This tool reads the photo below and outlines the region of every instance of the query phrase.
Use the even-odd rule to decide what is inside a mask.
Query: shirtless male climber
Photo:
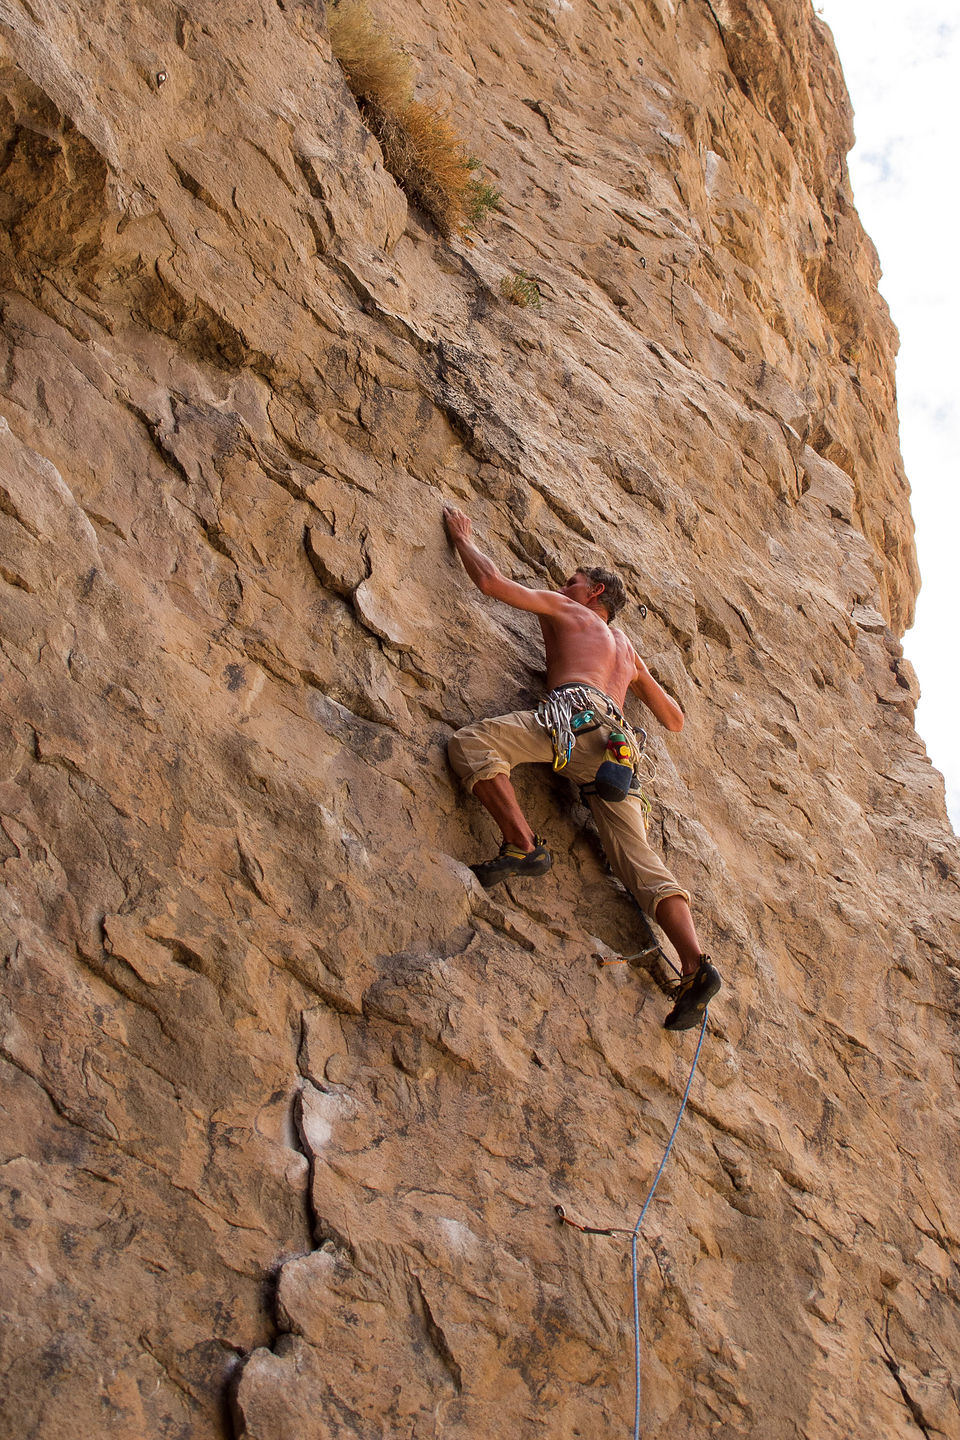
[[[632,771],[617,790],[601,784],[600,766],[610,759],[610,735],[623,737],[636,757],[643,746],[621,712],[628,687],[671,732],[683,728],[683,711],[654,679],[626,636],[610,624],[627,599],[618,576],[599,568],[578,568],[559,592],[533,589],[507,579],[472,541],[472,521],[455,507],[444,507],[446,529],[470,579],[481,592],[538,616],[545,644],[548,694],[538,710],[518,712],[481,721],[458,730],[449,743],[449,755],[456,774],[493,817],[505,839],[496,858],[470,868],[487,888],[508,878],[541,876],[553,863],[542,837],[532,834],[508,776],[517,763],[552,762],[582,786],[611,869],[633,895],[643,911],[663,928],[679,956],[682,974],[665,1027],[677,1031],[696,1025],[721,985],[720,975],[701,950],[689,904],[689,897],[647,842],[643,801]],[[597,783],[605,793],[624,797],[608,800],[593,789]],[[604,773],[625,776],[622,766]]]

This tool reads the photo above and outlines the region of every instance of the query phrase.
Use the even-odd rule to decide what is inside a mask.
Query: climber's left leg
[[[675,1004],[664,1023],[668,1029],[684,1029],[698,1022],[711,998],[717,993],[721,984],[719,973],[703,953],[691,913],[688,893],[682,889],[661,858],[648,844],[643,803],[640,796],[632,794],[622,801],[608,802],[594,794],[587,797],[611,869],[630,891],[646,915],[660,925],[676,950],[681,965],[681,981],[675,995]]]
[[[696,970],[703,952],[696,931],[690,906],[684,894],[678,891],[661,897],[654,905],[654,917],[671,942],[680,960],[682,975],[692,974]]]

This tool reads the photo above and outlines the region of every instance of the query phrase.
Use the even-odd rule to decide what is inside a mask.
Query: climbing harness
[[[687,1104],[707,1028],[709,1006],[704,1011],[697,1045],[677,1116],[663,1155],[636,1222],[632,1229],[617,1227],[602,1227],[580,1223],[565,1214],[564,1206],[558,1204],[554,1206],[559,1221],[583,1233],[605,1236],[631,1236],[631,1251],[635,1374],[635,1407],[633,1440],[640,1440],[641,1396],[641,1354],[637,1246],[642,1225],[672,1150]],[[624,957],[625,960],[640,957]]]
[[[630,794],[640,795],[648,812],[650,807],[642,793],[637,773],[640,762],[646,758],[646,730],[631,726],[616,703],[602,691],[585,683],[573,682],[550,691],[541,701],[535,713],[536,720],[550,735],[554,751],[553,770],[560,771],[568,765],[577,737],[597,729],[605,721],[616,725],[608,740],[608,753],[599,767],[594,781],[580,787],[581,799],[594,793],[611,802],[623,800]]]

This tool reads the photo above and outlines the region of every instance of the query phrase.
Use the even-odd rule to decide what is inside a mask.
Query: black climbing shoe
[[[702,956],[697,970],[680,981],[674,993],[675,1001],[674,1006],[663,1022],[664,1028],[671,1030],[682,1030],[693,1027],[701,1021],[705,1009],[721,987],[721,976],[706,956]]]
[[[519,846],[504,842],[501,846],[498,856],[491,860],[470,867],[482,885],[488,888],[512,877],[534,877],[543,875],[551,868],[552,858],[540,836],[534,836],[535,849],[527,855]]]

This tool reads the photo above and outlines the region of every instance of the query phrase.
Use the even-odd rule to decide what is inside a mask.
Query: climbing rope
[[[605,1228],[581,1224],[567,1216],[562,1205],[556,1204],[555,1210],[561,1222],[571,1226],[582,1233],[608,1236],[631,1235],[631,1245],[635,1375],[635,1408],[633,1440],[640,1440],[641,1398],[641,1345],[639,1307],[637,1245],[642,1224],[667,1163],[685,1111],[700,1055],[707,1026],[709,1010],[707,1006],[704,1011],[697,1045],[677,1116],[663,1155],[636,1222],[632,1230],[616,1227]]]
[[[635,1354],[635,1405],[634,1440],[640,1440],[641,1392],[641,1350],[638,1287],[637,1243],[642,1223],[668,1159],[685,1110],[705,1035],[708,1017],[708,1006],[704,1011],[696,1050],[678,1114],[665,1151],[639,1216],[633,1229],[631,1239],[632,1281]]]

